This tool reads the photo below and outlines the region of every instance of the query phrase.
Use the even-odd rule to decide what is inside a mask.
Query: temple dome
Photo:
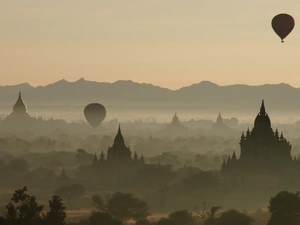
[[[264,100],[262,100],[262,102],[261,106],[260,111],[256,117],[254,124],[254,127],[257,128],[271,128],[271,123],[270,119],[268,115],[265,111]]]
[[[14,106],[13,107],[13,113],[17,113],[20,114],[25,113],[23,114],[27,113],[27,108],[22,99],[21,91],[20,93],[19,91],[19,96]]]
[[[219,113],[219,114],[216,121],[216,124],[223,124],[223,119],[220,112]]]

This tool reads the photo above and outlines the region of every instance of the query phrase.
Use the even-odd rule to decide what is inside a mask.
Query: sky
[[[82,77],[88,80],[102,82],[113,82],[119,80],[131,80],[142,83],[148,83],[172,89],[176,89],[206,80],[222,85],[239,84],[259,85],[269,83],[287,83],[295,87],[300,87],[300,30],[297,26],[297,22],[300,18],[300,0],[226,0],[117,0],[0,0],[0,85],[11,85],[26,82],[34,86],[45,85],[64,79],[74,82]],[[283,12],[293,15],[296,24],[294,29],[282,44],[279,37],[272,30],[271,21],[274,16]]]

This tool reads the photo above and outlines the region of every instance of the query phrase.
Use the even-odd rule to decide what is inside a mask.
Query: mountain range
[[[34,87],[27,83],[9,86],[0,86],[0,105],[12,105],[16,101],[19,91],[21,89],[23,98],[27,105],[51,105],[55,106],[66,105],[85,105],[92,102],[98,102],[105,105],[138,106],[176,106],[191,107],[218,108],[222,107],[235,109],[250,108],[255,107],[256,110],[259,105],[264,98],[268,108],[273,108],[290,110],[295,109],[300,109],[299,98],[300,100],[300,88],[296,88],[284,83],[276,84],[269,84],[254,86],[237,84],[224,86],[220,86],[209,81],[205,81],[175,90],[164,88],[150,84],[138,83],[129,80],[127,81],[120,80],[113,83],[88,81],[82,78],[74,82],[69,82],[64,79],[48,85]]]

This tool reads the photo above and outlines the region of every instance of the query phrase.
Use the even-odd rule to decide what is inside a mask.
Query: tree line
[[[116,192],[110,195],[106,195],[104,199],[98,195],[92,196],[92,200],[94,209],[89,217],[76,223],[69,223],[69,225],[120,225],[125,224],[129,221],[133,221],[137,225],[251,225],[254,221],[251,217],[244,213],[233,210],[221,212],[221,206],[215,206],[209,207],[205,202],[201,208],[196,206],[192,212],[184,209],[175,211],[169,214],[168,217],[163,217],[156,221],[150,221],[146,218],[152,214],[146,202],[142,200],[130,193]],[[54,194],[49,201],[49,212],[43,212],[44,206],[37,203],[36,196],[27,194],[27,186],[14,192],[0,219],[0,225],[67,225],[66,218],[67,218],[66,209],[60,196]],[[283,191],[271,198],[268,207],[270,215],[269,221],[266,225],[300,225],[300,192],[293,193],[287,191]]]

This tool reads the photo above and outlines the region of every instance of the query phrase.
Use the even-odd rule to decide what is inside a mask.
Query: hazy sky
[[[300,18],[300,4],[299,0],[199,0],[38,0],[0,0],[0,85],[7,85],[25,82],[35,85],[44,85],[62,79],[73,81],[83,77],[87,80],[113,82],[120,79],[153,84],[174,89],[207,80],[223,85],[236,83],[257,84],[285,82],[300,88],[300,30],[297,26],[297,22]],[[279,37],[272,31],[271,24],[272,17],[281,12],[289,13],[295,18],[296,24],[294,30],[286,39],[285,43],[281,45]]]

